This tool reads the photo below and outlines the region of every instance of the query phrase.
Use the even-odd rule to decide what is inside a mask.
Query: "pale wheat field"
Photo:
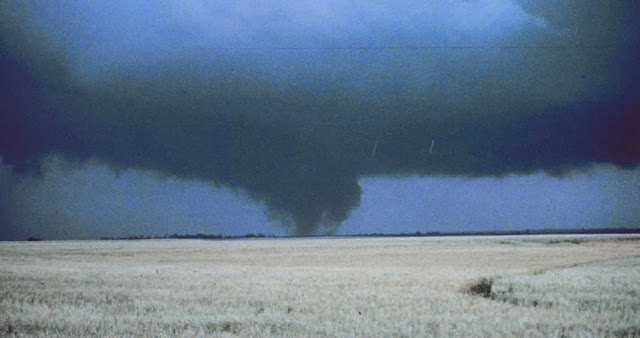
[[[504,237],[446,237],[230,240],[223,241],[185,240],[26,242],[0,243],[0,336],[363,336],[367,337],[390,336],[640,336],[640,241],[638,236],[508,236]],[[473,294],[467,290],[484,277],[492,289]]]

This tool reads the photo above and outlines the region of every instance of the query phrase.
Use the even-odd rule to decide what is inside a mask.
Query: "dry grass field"
[[[449,237],[228,240],[224,241],[182,240],[31,242],[0,243],[0,336],[363,336],[367,337],[446,336],[640,336],[640,236],[509,236],[505,237]]]

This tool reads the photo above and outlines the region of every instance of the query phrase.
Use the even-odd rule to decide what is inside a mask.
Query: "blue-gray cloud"
[[[545,170],[560,174],[600,162],[635,168],[640,160],[638,81],[638,7],[628,2],[576,4],[562,0],[545,7],[531,1],[472,1],[449,1],[418,5],[408,2],[301,2],[291,6],[281,2],[192,2],[187,5],[176,2],[28,2],[6,1],[0,4],[0,67],[4,75],[0,83],[3,110],[0,116],[0,155],[19,172],[37,167],[43,157],[53,152],[83,160],[93,158],[118,169],[136,168],[184,178],[205,180],[247,192],[251,198],[265,203],[273,216],[296,223],[296,234],[312,234],[319,224],[338,225],[360,201],[359,177],[375,175],[427,175],[496,176]]]

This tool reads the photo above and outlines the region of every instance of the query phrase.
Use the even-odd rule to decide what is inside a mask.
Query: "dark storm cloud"
[[[246,191],[253,199],[266,203],[272,216],[294,224],[296,234],[312,234],[320,224],[337,227],[360,202],[359,177],[371,175],[423,175],[498,176],[544,170],[559,174],[600,162],[635,168],[640,160],[640,118],[638,93],[638,7],[630,2],[601,3],[572,8],[569,2],[557,2],[557,8],[537,8],[531,4],[507,1],[454,1],[445,6],[411,11],[412,15],[377,13],[344,8],[344,17],[333,16],[329,23],[299,19],[311,26],[301,28],[267,10],[267,19],[240,13],[249,9],[240,8],[211,25],[217,32],[211,40],[192,36],[204,32],[190,28],[160,27],[154,36],[133,23],[134,34],[115,18],[108,28],[98,29],[85,17],[54,22],[63,9],[48,8],[39,16],[12,2],[5,3],[0,33],[0,103],[0,156],[18,172],[36,168],[45,155],[57,152],[75,160],[98,159],[117,169],[144,169],[182,178],[195,178]],[[356,23],[349,11],[367,16]],[[93,37],[75,36],[94,27]],[[297,8],[286,14],[301,19]],[[451,22],[458,17],[467,23]]]

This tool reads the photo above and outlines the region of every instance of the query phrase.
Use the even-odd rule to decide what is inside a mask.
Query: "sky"
[[[640,227],[640,100],[637,96],[640,73],[640,3],[629,1],[450,0],[446,1],[204,1],[6,1],[0,2],[0,198],[0,239],[23,239],[31,235],[47,239],[83,239],[181,233],[305,235],[447,231],[481,231],[556,228]]]

